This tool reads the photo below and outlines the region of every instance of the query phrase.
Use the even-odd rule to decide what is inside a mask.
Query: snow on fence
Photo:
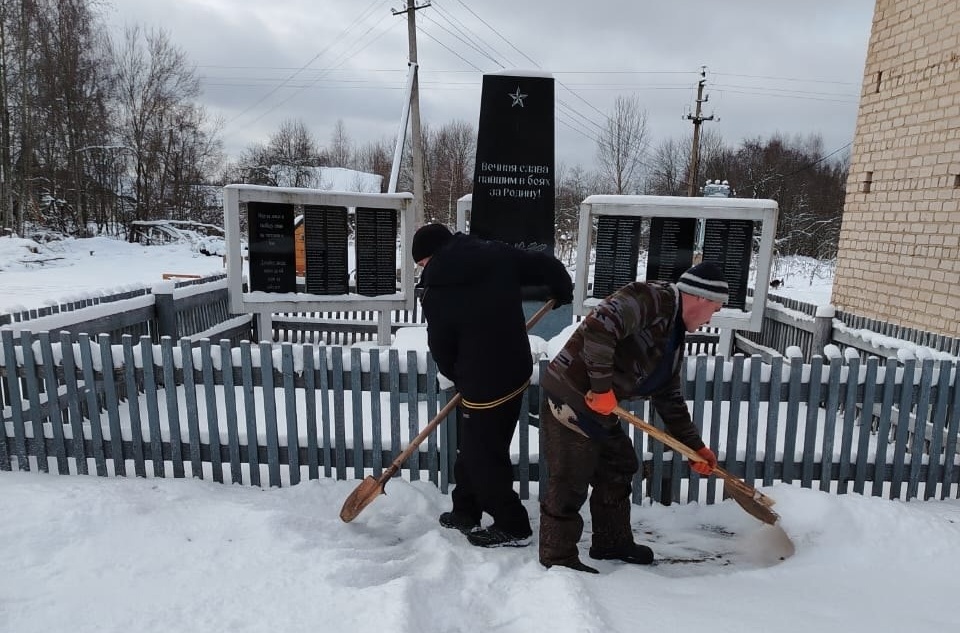
[[[157,343],[161,337],[227,338],[237,342],[243,338],[250,338],[251,322],[249,315],[231,316],[228,310],[227,281],[225,275],[215,275],[210,277],[182,282],[164,282],[156,284],[151,288],[139,288],[110,295],[91,297],[38,309],[0,315],[0,327],[15,332],[28,329],[36,332],[45,331],[57,336],[61,332],[67,332],[76,337],[80,332],[95,335],[106,333],[115,344],[125,335],[136,336],[148,335]]]
[[[453,395],[437,388],[435,364],[425,353],[278,343],[220,342],[124,337],[118,346],[105,334],[92,341],[87,335],[14,333],[0,332],[0,378],[5,395],[0,450],[0,468],[76,474],[194,477],[276,487],[318,477],[358,478],[379,474]],[[954,361],[878,359],[834,354],[829,358],[773,358],[769,365],[758,356],[723,359],[701,355],[687,359],[684,386],[693,416],[723,467],[758,486],[783,481],[840,493],[851,491],[900,499],[958,496],[957,436],[960,425],[960,383]],[[636,480],[635,499],[714,502],[722,496],[722,482],[700,477],[656,443],[635,432],[635,443],[648,478]],[[540,400],[538,377],[546,361],[540,360],[524,402],[513,450],[521,497],[529,498],[532,485],[543,484],[537,428]],[[451,418],[401,468],[401,477],[430,480],[447,491],[457,427]],[[626,408],[659,425],[646,402],[628,402]]]
[[[843,350],[854,349],[863,360],[873,356],[884,358],[918,352],[918,358],[925,353],[949,360],[960,360],[960,339],[888,323],[833,309],[832,306],[819,306],[769,294],[764,314],[762,329],[758,332],[741,331],[735,336],[737,349],[748,354],[759,353],[768,359],[793,347],[799,348],[807,360],[822,352],[829,345],[834,345]]]

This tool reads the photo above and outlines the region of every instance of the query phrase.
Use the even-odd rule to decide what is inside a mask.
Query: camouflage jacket
[[[617,421],[614,415],[605,418],[589,410],[582,399],[588,389],[598,393],[612,389],[619,400],[641,397],[649,398],[671,434],[696,451],[704,445],[699,432],[693,423],[682,392],[680,371],[683,365],[684,339],[685,330],[681,317],[681,296],[674,284],[634,282],[623,287],[605,299],[583,320],[562,349],[551,362],[541,380],[541,385],[548,395],[566,403],[581,416],[588,416],[603,426],[610,427]],[[649,393],[641,392],[641,386],[657,369],[662,360],[669,364],[663,381]],[[673,336],[678,336],[671,358],[664,358]]]

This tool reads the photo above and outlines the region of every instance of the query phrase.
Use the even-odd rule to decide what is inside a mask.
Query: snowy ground
[[[955,607],[955,571],[960,565],[960,502],[902,502],[852,495],[838,496],[781,484],[765,491],[777,501],[783,529],[762,525],[730,501],[717,505],[648,506],[633,508],[635,539],[650,544],[662,562],[650,568],[593,560],[601,575],[588,575],[560,568],[546,570],[538,564],[536,548],[487,550],[470,546],[458,532],[441,528],[435,520],[450,501],[429,484],[396,481],[349,525],[338,519],[339,507],[358,482],[322,480],[287,488],[265,490],[193,480],[148,480],[3,473],[0,480],[0,630],[22,633],[75,633],[203,631],[246,632],[285,631],[437,633],[484,631],[575,633],[615,633],[641,630],[734,632],[753,631],[874,633],[878,631],[957,630],[960,618]],[[536,503],[527,502],[535,528],[540,517]]]
[[[435,520],[450,502],[429,483],[396,481],[351,524],[338,519],[339,508],[358,482],[322,480],[279,489],[262,489],[192,480],[123,479],[14,473],[0,473],[0,630],[22,633],[86,632],[285,631],[440,633],[470,631],[628,632],[634,630],[803,633],[840,630],[850,633],[908,630],[959,630],[954,581],[960,561],[960,501],[904,502],[854,495],[834,496],[781,483],[763,491],[776,500],[781,527],[764,526],[731,502],[714,505],[637,506],[632,510],[635,539],[651,544],[660,562],[649,568],[595,560],[600,576],[540,567],[535,544],[525,549],[484,550],[470,546],[460,533],[441,528]],[[220,259],[195,255],[186,247],[144,247],[106,240],[73,240],[59,247],[62,259],[32,264],[23,245],[7,249],[8,238],[0,238],[0,311],[64,301],[76,295],[159,281],[163,272],[206,274],[223,270]],[[829,302],[829,284],[809,262],[800,262],[776,293],[815,303]],[[526,502],[535,530],[540,518],[536,501]],[[586,558],[590,523],[580,549]]]
[[[224,272],[222,258],[202,255],[192,251],[188,244],[175,244],[149,247],[109,238],[74,239],[42,245],[23,239],[4,237],[0,239],[0,313],[18,312],[93,296],[108,295],[134,288],[150,287],[163,279],[163,273],[204,276]]]

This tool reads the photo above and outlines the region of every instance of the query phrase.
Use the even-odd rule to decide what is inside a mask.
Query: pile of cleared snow
[[[28,270],[43,266],[57,266],[64,260],[61,242],[51,242],[47,244],[42,244],[30,239],[9,236],[0,238],[0,271],[21,270]]]

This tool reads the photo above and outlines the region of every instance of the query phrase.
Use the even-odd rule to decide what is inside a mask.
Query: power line
[[[338,65],[343,65],[349,60],[350,56],[358,54],[371,45],[381,37],[394,28],[394,25],[382,31],[372,39],[362,45],[359,49],[345,54],[341,56],[342,60]],[[259,116],[248,123],[250,126],[289,101],[305,88],[299,88],[291,93],[287,98],[277,103],[265,111]],[[380,21],[365,32],[361,37],[361,39],[369,33],[388,16],[384,16]],[[320,81],[323,77],[322,75],[311,82],[308,87],[311,87]]]
[[[491,31],[523,57],[533,64],[536,68],[540,68],[539,64],[520,50],[511,42],[478,15],[467,5],[461,0],[457,0],[467,11],[483,24]]]
[[[474,68],[476,70],[482,72],[479,67],[478,67],[455,51],[449,47],[423,28],[422,25],[417,25],[417,30],[424,35],[438,44],[452,54]]]
[[[454,15],[449,13],[443,6],[434,3],[438,15],[448,23],[462,37],[473,45],[475,49],[492,62],[499,65],[501,63],[495,58],[496,51],[487,45],[482,38],[474,32]]]
[[[386,4],[387,0],[375,0],[327,46],[302,66],[297,69],[279,84],[256,101],[229,120],[226,124],[228,126],[263,102],[312,64],[342,40],[346,38],[353,28],[358,25],[372,15],[378,5]],[[249,124],[254,123],[268,114],[287,101],[287,99],[268,109]],[[365,37],[369,30],[359,37]]]

